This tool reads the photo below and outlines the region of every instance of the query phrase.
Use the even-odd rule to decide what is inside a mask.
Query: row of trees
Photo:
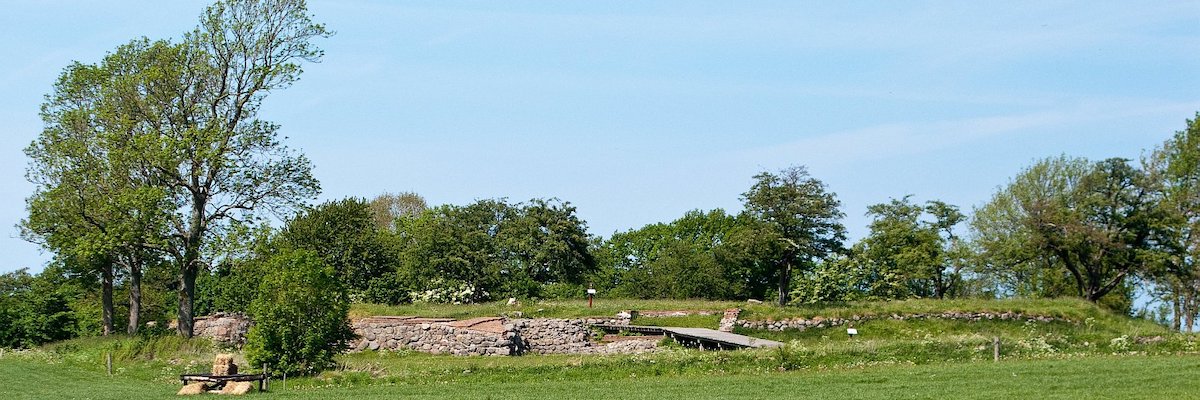
[[[470,302],[514,297],[575,298],[591,285],[603,296],[649,298],[769,299],[784,304],[915,298],[1077,296],[1129,313],[1136,291],[1146,293],[1167,307],[1159,316],[1179,330],[1194,325],[1200,279],[1195,263],[1200,149],[1198,118],[1135,164],[1122,158],[1093,161],[1063,156],[1041,160],[1021,172],[969,217],[954,206],[936,200],[919,203],[909,195],[868,207],[869,233],[856,243],[846,244],[837,198],[801,166],[757,175],[743,198],[743,212],[691,211],[676,220],[617,233],[606,239],[587,235],[587,227],[567,201],[536,199],[515,204],[503,199],[484,199],[465,205],[428,206],[416,193],[384,194],[371,200],[349,198],[302,209],[278,229],[266,225],[230,224],[211,245],[214,264],[198,273],[195,308],[198,312],[237,311],[273,316],[262,304],[277,305],[284,303],[263,293],[286,293],[276,272],[311,277],[339,308],[349,303]],[[139,310],[132,292],[139,283],[120,267],[111,279],[74,255],[85,249],[70,248],[37,277],[20,271],[2,276],[4,346],[24,346],[108,329],[111,297],[114,292],[129,297],[116,308]],[[148,257],[142,269],[151,285],[144,293],[155,301],[139,312],[165,324],[180,283],[173,278],[176,264]],[[348,337],[336,335],[319,343],[341,343]],[[129,329],[139,319],[132,317],[122,325]]]
[[[1138,293],[1147,294],[1166,309],[1156,313],[1176,329],[1191,329],[1200,310],[1200,271],[1195,262],[1200,250],[1196,229],[1200,224],[1200,122],[1199,114],[1181,131],[1137,161],[1115,158],[1097,161],[1065,156],[1040,160],[1017,175],[969,217],[955,206],[935,200],[917,204],[910,195],[868,207],[869,234],[853,245],[843,244],[836,200],[814,179],[780,179],[805,174],[798,168],[757,176],[753,188],[743,196],[746,210],[735,216],[720,210],[691,212],[671,223],[659,223],[615,235],[596,248],[601,267],[597,280],[615,295],[641,297],[769,298],[804,303],[874,299],[1031,296],[1036,297],[1077,296],[1128,313]],[[778,292],[765,291],[766,280],[776,280]],[[801,226],[809,236],[792,235]],[[789,190],[763,191],[782,187]]]
[[[414,211],[381,218],[379,205],[395,195],[385,195],[370,201],[352,198],[327,202],[302,212],[277,231],[265,226],[245,233],[231,243],[231,248],[248,249],[239,257],[229,257],[201,282],[205,288],[198,300],[201,311],[245,311],[246,299],[253,297],[256,282],[268,271],[260,266],[276,253],[286,250],[310,251],[335,271],[350,297],[357,301],[398,304],[415,301],[436,302],[471,302],[498,297],[541,297],[558,285],[579,285],[596,267],[585,226],[568,203],[539,199],[513,204],[503,200],[483,200],[464,206],[445,205],[426,209],[420,196],[408,193]],[[383,226],[376,221],[389,218],[390,222]]]

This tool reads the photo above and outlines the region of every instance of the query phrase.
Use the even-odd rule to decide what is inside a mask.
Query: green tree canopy
[[[823,182],[810,176],[803,166],[792,166],[777,173],[763,172],[754,177],[755,183],[743,196],[746,214],[760,222],[767,232],[758,236],[779,241],[778,252],[769,257],[770,267],[778,283],[778,302],[782,305],[787,304],[791,280],[796,270],[809,270],[818,261],[841,249],[845,236],[845,230],[840,221],[844,214],[837,208],[841,205],[834,193],[827,191]]]
[[[361,292],[367,289],[371,281],[395,270],[396,255],[383,231],[378,229],[369,203],[362,199],[348,198],[343,200],[329,201],[305,210],[287,222],[279,234],[280,245],[288,248],[310,250],[322,258],[323,262],[335,270],[351,291]]]
[[[141,39],[123,45],[97,65],[73,64],[62,73],[42,107],[43,133],[24,151],[29,159],[27,178],[35,184],[35,193],[27,199],[28,217],[21,222],[22,236],[54,252],[62,264],[80,272],[100,274],[103,284],[103,333],[108,334],[113,328],[113,283],[118,273],[125,273],[129,279],[129,333],[135,332],[140,325],[141,283],[144,266],[153,264],[161,254],[167,214],[171,207],[165,191],[140,172],[137,160],[129,151],[129,143],[139,131],[135,119],[119,94],[128,81],[147,68],[147,54],[161,49],[165,44]]]
[[[1200,268],[1196,261],[1200,258],[1200,112],[1193,119],[1188,120],[1186,129],[1178,132],[1156,149],[1144,160],[1150,181],[1162,194],[1161,207],[1162,217],[1156,220],[1164,250],[1154,264],[1154,269],[1150,275],[1151,281],[1156,285],[1158,294],[1171,305],[1173,328],[1192,331],[1196,316],[1200,314]]]
[[[603,282],[601,286],[609,286],[615,295],[642,298],[698,298],[725,299],[744,294],[745,284],[734,265],[719,257],[718,253],[730,233],[737,225],[736,218],[719,209],[706,212],[696,210],[690,211],[676,221],[648,225],[642,228],[615,234],[603,243],[600,252],[610,273],[609,282]]]
[[[257,117],[266,94],[287,87],[299,78],[301,61],[317,61],[322,52],[310,43],[312,39],[329,35],[323,26],[310,21],[304,0],[219,0],[204,12],[197,27],[179,42],[136,40],[108,55],[98,67],[75,63],[63,75],[43,110],[47,128],[27,152],[31,157],[30,180],[42,186],[30,201],[33,212],[47,212],[51,216],[30,215],[27,230],[45,238],[54,221],[65,221],[73,236],[55,250],[72,249],[72,255],[91,254],[99,265],[144,257],[147,246],[170,256],[179,270],[179,333],[191,337],[196,276],[206,266],[205,253],[214,251],[208,244],[236,222],[252,220],[265,209],[280,212],[299,206],[319,191],[308,160],[279,143],[278,126]],[[118,229],[112,222],[136,221],[143,225],[128,229]],[[104,268],[105,277],[113,275],[110,268]]]
[[[401,250],[400,281],[412,282],[414,291],[468,288],[465,300],[479,300],[495,295],[522,297],[536,297],[543,285],[556,283],[579,284],[595,269],[596,263],[591,251],[585,223],[575,215],[575,208],[565,201],[535,199],[525,203],[509,204],[505,199],[495,200],[481,200],[465,206],[444,205],[427,210],[419,217],[402,219],[397,225],[396,239]]]
[[[862,269],[864,290],[872,297],[885,299],[945,297],[953,292],[961,278],[961,263],[957,263],[953,253],[958,243],[953,227],[965,218],[954,206],[938,201],[929,201],[924,206],[910,202],[911,195],[885,203],[868,206],[868,215],[873,217],[868,235],[854,247],[853,260]]]
[[[1046,276],[1055,277],[1055,268],[1069,277],[1075,295],[1097,302],[1106,295],[1124,287],[1126,279],[1146,273],[1144,267],[1156,250],[1156,221],[1160,216],[1154,191],[1148,184],[1147,175],[1122,159],[1112,159],[1096,162],[1075,158],[1060,157],[1042,160],[1019,175],[976,215],[977,236],[985,249],[1001,260],[995,264],[1050,268]],[[1006,231],[1011,237],[991,236]]]

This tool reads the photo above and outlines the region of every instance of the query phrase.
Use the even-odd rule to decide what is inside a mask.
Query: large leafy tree
[[[463,286],[473,289],[466,300],[478,300],[493,294],[512,296],[537,296],[542,285],[554,283],[579,284],[595,267],[585,223],[575,215],[575,208],[566,202],[536,199],[526,203],[511,204],[501,200],[481,200],[465,206],[444,205],[430,209],[417,218],[404,218],[397,225],[396,237],[401,251],[399,274],[418,291],[446,288],[430,286],[434,284],[456,288]]]
[[[707,212],[692,210],[673,222],[652,224],[635,230],[615,234],[604,243],[600,250],[605,270],[609,270],[609,282],[603,282],[603,286],[610,286],[618,295],[643,298],[701,298],[724,299],[744,294],[746,279],[738,275],[738,264],[730,262],[719,254],[731,232],[738,226],[736,218],[718,209]]]
[[[581,283],[586,275],[594,270],[596,262],[591,252],[586,222],[577,216],[575,207],[569,203],[555,199],[534,199],[514,206],[515,213],[503,231],[503,247],[516,264],[508,273],[520,275],[539,284],[556,283]]]
[[[266,94],[289,86],[299,78],[301,61],[316,61],[323,53],[309,42],[329,34],[322,25],[311,22],[304,0],[219,0],[202,14],[199,27],[185,35],[181,43],[136,41],[111,54],[101,67],[72,66],[70,84],[79,76],[80,95],[69,96],[66,109],[85,111],[67,114],[70,124],[61,124],[69,133],[92,132],[86,135],[67,136],[63,146],[75,152],[61,157],[40,157],[38,144],[32,147],[31,159],[62,160],[93,181],[136,182],[128,187],[153,191],[143,194],[134,189],[129,197],[157,205],[165,202],[165,211],[144,210],[147,215],[160,216],[168,230],[159,239],[142,241],[170,255],[178,269],[179,333],[192,336],[195,284],[198,273],[206,266],[205,255],[211,240],[236,223],[254,219],[262,210],[283,211],[296,207],[319,191],[308,161],[279,142],[277,125],[257,117]],[[87,193],[87,198],[106,198],[124,201],[126,197],[105,193]],[[81,204],[91,215],[107,209],[105,205]],[[51,114],[55,115],[57,93],[71,93],[60,88],[51,97]],[[49,168],[33,167],[56,172],[57,164],[48,163]],[[56,125],[48,123],[48,132],[54,133]],[[111,252],[95,251],[109,257]]]
[[[885,298],[930,297],[943,298],[954,290],[961,278],[961,263],[956,263],[955,250],[960,246],[953,227],[965,218],[954,206],[938,201],[931,201],[923,205],[911,203],[909,195],[886,203],[868,206],[868,215],[873,217],[869,235],[854,247],[855,260],[866,273],[865,279],[866,291],[874,297]]]
[[[760,237],[779,242],[776,252],[767,260],[778,284],[778,302],[782,305],[787,304],[790,282],[797,269],[804,270],[810,269],[816,262],[841,249],[845,236],[845,230],[840,221],[844,214],[839,209],[840,203],[833,192],[828,192],[823,182],[809,175],[808,171],[802,166],[794,166],[782,170],[777,173],[763,172],[754,177],[755,181],[749,191],[743,194],[745,214],[760,222],[765,231],[760,230]]]
[[[1052,297],[1077,294],[1074,283],[1066,270],[1059,266],[1053,254],[1042,251],[1035,244],[1036,234],[1028,225],[1029,216],[1025,205],[1067,190],[1075,179],[1086,172],[1089,164],[1086,160],[1061,157],[1038,162],[1021,173],[1006,186],[993,195],[989,202],[975,209],[970,223],[972,239],[978,253],[975,269],[992,287],[995,292],[1002,295]]]
[[[393,271],[395,256],[383,232],[377,228],[369,203],[360,199],[349,198],[341,200],[326,202],[306,210],[289,220],[278,236],[277,246],[314,251],[322,259],[325,265],[332,267],[340,279],[346,283],[348,289],[357,292],[365,291],[371,281]]]
[[[1200,112],[1195,118],[1187,121],[1187,129],[1177,132],[1144,160],[1151,181],[1163,195],[1161,203],[1162,218],[1156,220],[1163,236],[1163,255],[1153,265],[1157,267],[1151,277],[1158,289],[1159,294],[1170,304],[1172,311],[1172,328],[1192,331],[1196,317],[1200,312],[1200,267],[1197,261],[1200,257]]]
[[[403,192],[399,193],[384,193],[373,198],[369,203],[373,219],[380,230],[391,231],[395,230],[396,221],[402,218],[414,218],[422,214],[428,207],[425,199],[417,193],[411,192]]]
[[[317,193],[318,185],[307,159],[284,146],[278,139],[278,125],[257,118],[265,94],[287,87],[299,78],[301,61],[316,61],[323,53],[309,42],[328,34],[324,27],[311,21],[303,0],[220,0],[202,14],[199,27],[185,36],[183,42],[155,53],[153,65],[134,79],[119,96],[137,100],[128,102],[144,131],[131,143],[140,167],[158,187],[164,188],[175,209],[167,215],[171,231],[166,249],[175,261],[179,276],[178,332],[190,338],[193,326],[193,301],[197,275],[205,266],[206,245],[234,222],[248,221],[264,210],[280,211],[294,208]]]
[[[26,177],[35,184],[35,193],[27,200],[29,215],[21,224],[23,236],[55,252],[59,261],[78,273],[99,275],[102,283],[102,334],[113,331],[113,286],[118,273],[123,273],[129,282],[129,333],[134,333],[140,325],[143,268],[157,258],[165,221],[163,217],[169,207],[164,190],[153,185],[136,167],[136,163],[127,150],[138,127],[119,93],[123,85],[146,68],[149,53],[163,44],[137,40],[120,47],[99,65],[73,64],[63,72],[42,108],[44,131],[25,151],[30,160]]]
[[[995,247],[1003,251],[1040,258],[1044,265],[1066,273],[1076,295],[1095,302],[1112,292],[1123,289],[1127,279],[1144,274],[1157,248],[1155,223],[1160,217],[1156,196],[1144,172],[1133,167],[1124,159],[1109,159],[1098,162],[1062,157],[1042,160],[1018,176],[985,207],[987,217],[1000,220],[980,221],[977,216],[977,224],[987,227],[1006,226],[1022,241]],[[986,245],[1004,244],[1012,239],[982,237]]]

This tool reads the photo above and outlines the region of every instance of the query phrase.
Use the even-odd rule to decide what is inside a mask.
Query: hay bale
[[[232,365],[213,365],[211,373],[215,376],[236,375],[238,372],[238,368],[236,364]]]
[[[233,375],[237,374],[238,369],[236,364],[234,363],[232,354],[218,354],[214,360],[212,368],[212,375]]]
[[[205,393],[206,385],[202,382],[196,382],[194,383],[188,384],[181,388],[177,394],[178,395],[197,395]]]
[[[235,357],[231,354],[222,353],[224,354],[217,354],[214,359],[214,365],[225,365],[232,364]]]
[[[248,393],[254,390],[254,386],[253,382],[228,382],[225,386],[220,393],[230,395],[243,395]]]

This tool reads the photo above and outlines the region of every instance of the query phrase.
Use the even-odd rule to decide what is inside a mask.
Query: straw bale
[[[228,382],[225,386],[221,391],[220,394],[237,395],[243,395],[248,393],[254,389],[254,382]]]
[[[234,362],[232,354],[219,354],[215,357],[211,371],[212,375],[232,375],[237,374],[238,369],[236,364]]]
[[[218,376],[231,375],[236,375],[238,372],[238,368],[236,364],[230,365],[214,365],[210,374]]]
[[[176,395],[196,395],[200,394],[205,393],[205,384],[202,382],[196,382],[183,386]]]
[[[217,354],[214,359],[213,365],[226,365],[233,364],[234,357],[233,354]]]

